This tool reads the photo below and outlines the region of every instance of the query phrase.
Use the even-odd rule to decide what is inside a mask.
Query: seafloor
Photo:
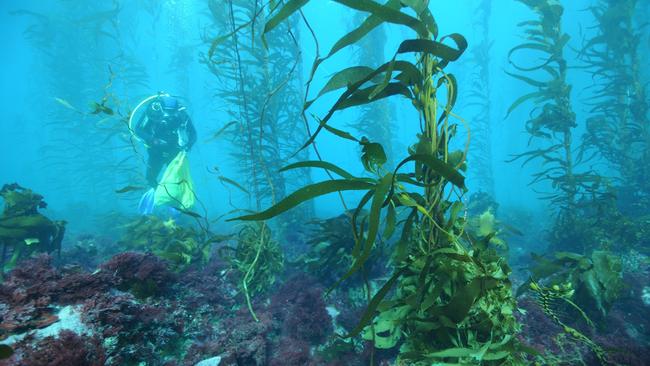
[[[92,270],[93,258],[78,252],[65,252],[60,260],[45,253],[24,261],[8,274],[0,287],[0,336],[16,350],[11,358],[0,361],[0,365],[167,365],[272,365],[276,366],[321,365],[368,365],[370,361],[370,343],[356,339],[347,340],[334,336],[353,329],[363,309],[362,302],[342,290],[323,298],[325,284],[306,273],[290,270],[283,274],[272,290],[254,299],[253,306],[259,321],[254,320],[245,305],[243,297],[231,280],[229,266],[215,255],[206,265],[190,267],[179,273],[171,271],[167,262],[150,253],[126,252],[115,255]],[[609,312],[603,323],[606,327],[587,334],[610,353],[609,360],[615,365],[648,365],[650,317],[642,292],[650,285],[649,267],[643,264],[635,273],[625,273],[626,293]],[[546,356],[545,364],[572,365],[598,364],[589,349],[566,337],[556,324],[544,314],[534,299],[525,294],[519,300],[520,339]],[[105,238],[86,236],[76,239],[85,247],[115,245]],[[378,350],[374,356],[377,365],[390,365],[396,353]]]

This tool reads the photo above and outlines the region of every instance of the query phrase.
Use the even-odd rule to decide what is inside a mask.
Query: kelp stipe
[[[222,258],[229,262],[231,266],[238,274],[238,287],[244,295],[248,309],[254,320],[259,321],[252,306],[252,296],[268,291],[275,282],[276,277],[284,268],[284,257],[278,243],[272,239],[271,231],[264,222],[246,224],[239,232],[237,236],[237,245],[233,247],[226,246],[219,249]]]
[[[283,169],[312,168],[324,169],[337,178],[303,187],[268,209],[256,214],[241,216],[232,220],[266,220],[318,196],[341,191],[366,191],[351,217],[354,242],[352,267],[332,286],[337,286],[363,269],[374,250],[378,234],[387,239],[401,225],[401,235],[392,255],[394,272],[371,299],[357,326],[346,337],[362,334],[380,348],[399,347],[398,364],[427,365],[437,362],[492,365],[516,364],[519,351],[514,336],[518,326],[512,313],[515,307],[508,279],[509,269],[501,257],[481,243],[470,243],[463,234],[465,221],[463,203],[451,197],[463,194],[466,189],[461,171],[465,169],[466,151],[449,151],[449,144],[456,132],[453,109],[459,89],[454,76],[445,72],[445,67],[459,58],[468,46],[464,37],[456,33],[438,39],[438,27],[425,1],[409,1],[407,6],[396,0],[390,0],[384,5],[371,1],[338,1],[342,5],[370,14],[357,28],[339,40],[328,54],[315,60],[312,74],[320,70],[319,65],[340,50],[357,42],[376,26],[385,22],[403,25],[416,33],[416,38],[402,41],[393,58],[379,67],[353,66],[340,71],[331,77],[316,99],[326,93],[343,90],[327,114],[318,120],[319,124],[303,147],[310,146],[321,132],[326,131],[360,144],[364,150],[361,159],[368,176],[358,177],[332,164],[321,161],[309,161],[293,164]],[[361,106],[395,95],[404,96],[417,110],[422,127],[416,142],[409,150],[410,155],[399,162],[394,170],[387,171],[384,165],[387,160],[383,147],[378,143],[359,138],[330,124],[335,113],[350,107]],[[288,2],[276,9],[265,25],[265,35],[306,4],[305,0]],[[367,207],[369,212],[360,229],[356,229],[359,214]],[[399,211],[408,219],[399,226],[396,218]],[[402,172],[409,162],[415,166],[411,172]],[[316,101],[308,100],[305,109]],[[382,216],[386,223],[381,231]],[[444,94],[447,100],[438,98]]]

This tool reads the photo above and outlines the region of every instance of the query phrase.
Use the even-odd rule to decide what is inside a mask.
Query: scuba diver
[[[152,213],[155,206],[164,205],[169,205],[187,209],[193,205],[195,200],[187,159],[187,153],[195,143],[197,138],[196,131],[185,107],[180,104],[177,98],[165,93],[159,93],[143,100],[132,112],[129,122],[132,131],[136,137],[144,142],[148,155],[146,174],[146,179],[150,188],[143,196],[140,201],[139,208],[140,213],[147,215]],[[133,124],[133,119],[141,108],[145,108],[137,122]],[[164,166],[168,166],[160,181],[158,177]]]
[[[135,135],[145,142],[148,153],[147,171],[146,176],[147,181],[153,189],[158,185],[158,176],[163,167],[171,162],[180,151],[188,151],[196,141],[196,131],[188,114],[185,107],[180,104],[176,98],[167,94],[159,93],[156,97],[149,101],[145,111],[133,128]]]

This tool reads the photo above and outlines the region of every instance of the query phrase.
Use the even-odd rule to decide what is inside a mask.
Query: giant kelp
[[[288,161],[306,135],[301,120],[301,86],[297,77],[301,58],[297,42],[297,34],[291,25],[285,24],[282,29],[267,36],[271,46],[265,48],[261,38],[264,16],[257,1],[246,0],[216,1],[208,2],[214,27],[220,36],[209,37],[210,50],[203,55],[202,61],[218,80],[216,95],[230,105],[227,112],[231,122],[226,122],[222,131],[233,146],[230,155],[245,183],[239,187],[246,186],[251,208],[259,210],[263,204],[274,203],[285,197],[293,182],[300,184],[307,182],[305,176],[289,173],[277,174],[278,170]],[[309,216],[306,208],[303,216]]]
[[[39,80],[42,89],[36,95],[40,101],[34,108],[44,121],[44,129],[47,133],[48,140],[40,149],[42,166],[40,174],[68,197],[78,197],[81,192],[92,196],[107,210],[116,208],[113,190],[138,180],[137,156],[131,154],[130,134],[124,123],[124,119],[116,114],[119,105],[111,93],[130,93],[146,84],[147,76],[143,66],[133,55],[133,47],[126,40],[124,29],[118,20],[124,10],[117,1],[100,7],[96,4],[59,1],[51,3],[51,8],[46,14],[26,10],[16,12],[17,15],[28,16],[31,21],[24,33],[36,51],[38,62],[33,68],[45,76]]]
[[[517,98],[508,110],[508,115],[528,101],[534,102],[525,126],[531,140],[543,143],[542,147],[519,154],[512,160],[523,159],[523,165],[535,160],[541,167],[539,171],[533,174],[531,184],[547,182],[553,190],[542,197],[548,200],[557,213],[554,231],[559,234],[551,244],[582,252],[589,249],[572,230],[578,215],[578,210],[593,203],[595,197],[599,196],[605,183],[602,177],[591,169],[580,170],[579,166],[582,161],[583,154],[576,155],[573,140],[577,123],[571,100],[571,86],[567,81],[567,63],[563,54],[570,36],[562,31],[561,22],[564,9],[558,2],[547,0],[518,0],[533,10],[538,15],[536,19],[525,21],[519,24],[526,36],[525,42],[511,49],[509,53],[510,63],[518,72],[508,74],[532,87],[533,91],[527,93]],[[514,60],[514,56],[521,53],[537,56],[542,60],[532,65],[524,65]]]
[[[470,87],[467,97],[463,106],[475,108],[476,112],[472,117],[468,119],[472,135],[468,158],[470,164],[472,176],[481,190],[491,195],[494,195],[494,177],[492,163],[492,120],[491,116],[492,108],[490,67],[491,61],[490,52],[493,42],[490,38],[489,32],[492,9],[492,2],[488,0],[481,0],[475,9],[474,28],[476,33],[481,35],[477,43],[468,50],[469,56],[468,61],[472,63],[472,70],[469,83]]]
[[[650,159],[650,130],[649,103],[646,85],[642,76],[641,50],[643,25],[637,24],[634,19],[636,12],[641,6],[640,2],[635,0],[598,0],[589,9],[595,20],[593,37],[586,40],[580,55],[592,77],[593,83],[587,90],[591,95],[586,103],[590,108],[586,123],[587,131],[584,137],[583,154],[594,153],[603,158],[615,169],[617,175],[621,180],[617,190],[622,209],[631,214],[646,213],[650,207],[650,170],[647,163]]]
[[[509,269],[501,257],[481,242],[470,242],[464,235],[464,206],[458,199],[466,189],[461,171],[465,169],[466,151],[452,151],[449,146],[457,131],[453,109],[457,97],[458,85],[454,76],[445,72],[445,67],[459,58],[468,46],[464,37],[456,33],[440,37],[437,24],[425,1],[407,1],[389,0],[383,5],[375,2],[338,0],[341,5],[369,14],[355,29],[337,41],[326,56],[317,55],[312,70],[312,77],[320,70],[319,66],[337,52],[359,41],[371,30],[384,22],[401,25],[415,33],[415,38],[403,40],[390,60],[375,68],[363,65],[348,67],[334,74],[316,97],[334,91],[342,92],[327,114],[318,119],[318,126],[303,147],[311,145],[321,132],[327,131],[362,146],[361,164],[366,168],[366,176],[358,177],[328,162],[308,161],[292,164],[282,169],[315,168],[324,169],[337,178],[302,187],[268,209],[256,214],[241,216],[237,220],[266,220],[318,196],[341,191],[365,191],[351,218],[355,244],[351,251],[353,264],[334,286],[363,270],[376,247],[377,237],[390,238],[399,226],[401,234],[392,254],[393,273],[371,299],[358,325],[347,337],[362,334],[380,348],[399,348],[398,362],[420,365],[442,362],[470,364],[511,364],[516,357],[514,306],[508,279]],[[382,145],[332,126],[333,117],[337,111],[369,104],[393,96],[403,96],[416,109],[421,127],[416,142],[394,170],[384,168],[387,158]],[[275,9],[263,28],[266,35],[309,1],[289,1],[284,4],[274,3]],[[397,225],[398,213],[407,218],[401,225]],[[359,215],[368,207],[367,220]],[[316,100],[309,100],[304,107],[309,108]],[[414,170],[402,172],[410,165]]]

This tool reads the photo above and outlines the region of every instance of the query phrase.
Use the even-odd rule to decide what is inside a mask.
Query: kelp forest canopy
[[[648,0],[477,0],[453,3],[419,0],[186,0],[34,1],[0,5],[0,28],[6,36],[1,99],[6,102],[0,145],[4,158],[0,186],[0,365],[47,364],[57,349],[62,364],[139,365],[644,365],[650,350],[650,236],[650,93]]]

